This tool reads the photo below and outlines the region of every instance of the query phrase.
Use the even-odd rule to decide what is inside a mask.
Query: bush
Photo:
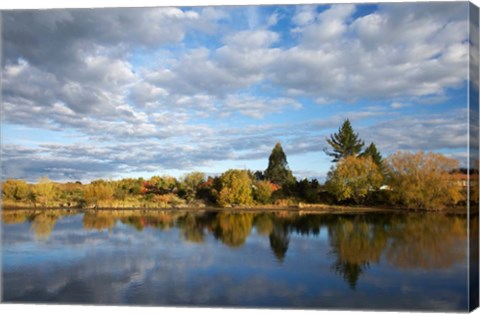
[[[271,197],[273,192],[279,189],[279,186],[275,184],[268,181],[258,181],[254,183],[254,194],[253,192],[254,199],[257,203],[262,204],[266,204],[271,202]]]

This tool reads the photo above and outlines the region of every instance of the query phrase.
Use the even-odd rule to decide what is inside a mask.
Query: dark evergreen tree
[[[295,178],[294,178],[290,169],[289,170],[287,159],[285,154],[280,143],[277,143],[273,149],[271,154],[269,158],[269,163],[267,168],[264,174],[266,179],[272,182],[280,185],[291,184],[295,182]]]
[[[255,180],[259,181],[264,180],[265,180],[265,175],[263,171],[258,170],[256,171],[255,171],[253,175]]]
[[[372,142],[365,150],[364,152],[359,155],[362,157],[371,157],[377,166],[382,167],[382,157],[380,153],[377,149],[374,143]]]
[[[330,136],[330,139],[327,138],[327,143],[332,147],[333,151],[324,150],[328,155],[333,157],[333,162],[337,162],[343,158],[354,155],[355,157],[360,153],[363,146],[364,146],[364,142],[358,137],[358,133],[354,133],[352,126],[347,118],[339,129],[338,133],[336,133]]]

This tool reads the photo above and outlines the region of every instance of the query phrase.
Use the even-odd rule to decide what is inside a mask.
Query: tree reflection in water
[[[279,262],[283,262],[285,258],[286,253],[288,249],[289,242],[290,240],[288,231],[287,226],[280,222],[274,223],[273,229],[269,236],[270,246],[274,254]]]
[[[44,241],[48,239],[53,229],[55,224],[60,216],[61,215],[53,211],[45,211],[38,214],[34,214],[28,218],[32,221],[31,228],[34,233],[36,239]]]
[[[205,226],[200,216],[197,216],[191,213],[187,213],[185,216],[179,217],[178,222],[178,227],[181,229],[183,238],[187,241],[195,243],[200,243],[204,242],[205,236],[205,232],[204,230]]]
[[[216,218],[212,223],[212,228],[215,238],[219,239],[225,244],[231,247],[239,247],[243,245],[250,234],[253,224],[253,213],[239,213],[219,212],[216,217]]]
[[[367,262],[359,264],[351,263],[337,259],[331,268],[334,272],[345,280],[349,285],[352,290],[355,290],[358,280],[363,273],[368,269],[369,263]]]
[[[299,236],[319,235],[322,228],[327,233],[332,261],[331,270],[346,281],[351,288],[355,289],[359,280],[372,264],[389,263],[399,268],[408,269],[416,268],[428,270],[448,268],[466,258],[467,223],[466,216],[435,213],[397,214],[393,213],[347,214],[313,214],[303,215],[293,212],[264,213],[220,211],[216,212],[148,211],[123,210],[125,211],[88,211],[83,214],[83,228],[90,230],[110,230],[117,227],[117,222],[133,227],[140,232],[146,228],[164,230],[177,227],[183,240],[201,245],[209,235],[230,247],[240,247],[244,245],[254,226],[257,234],[268,239],[272,253],[281,264],[288,258],[287,252],[292,244],[290,240],[293,233]],[[3,224],[29,223],[36,239],[45,240],[49,237],[57,221],[66,211],[2,211],[2,220]]]
[[[346,217],[338,217],[337,221],[329,223],[328,228],[331,250],[336,259],[332,267],[335,273],[339,275],[346,280],[351,288],[355,289],[358,280],[361,274],[364,273],[371,263],[379,263],[381,255],[387,243],[387,237],[385,228],[385,224],[368,222],[363,214],[362,216]]]
[[[88,212],[84,214],[83,219],[83,225],[84,229],[103,230],[105,229],[112,230],[116,223],[116,219],[112,215],[108,215],[108,213],[102,213],[100,212],[96,213]]]
[[[288,220],[283,219],[285,215],[281,215],[279,218],[278,215],[262,213],[263,214],[257,214],[254,219],[255,224],[255,228],[258,234],[264,236],[268,236],[269,240],[270,246],[274,255],[281,264],[284,261],[290,240],[288,228]]]
[[[5,211],[7,210],[2,210],[2,222],[6,224],[20,224],[25,222],[28,218],[30,216],[33,214],[33,211],[19,210],[13,210]]]
[[[386,256],[388,261],[392,264],[400,268],[408,269],[412,268],[431,269],[448,268],[460,260],[465,258],[466,252],[467,220],[457,217],[449,217],[445,215],[429,214],[421,215],[417,213],[417,216],[411,215],[401,218],[403,219],[392,219],[391,229],[388,234],[389,238],[389,244],[386,250]]]
[[[261,213],[256,215],[254,221],[256,230],[259,235],[266,236],[270,235],[273,229],[273,224],[272,220],[273,216],[270,214],[265,213]]]

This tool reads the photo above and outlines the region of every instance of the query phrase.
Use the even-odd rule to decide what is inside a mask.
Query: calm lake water
[[[3,302],[27,303],[110,304],[256,307],[291,308],[467,311],[467,250],[466,217],[440,214],[394,214],[390,213],[301,215],[285,212],[272,213],[184,212],[111,212],[73,213],[66,215],[60,211],[35,212],[21,211],[4,211],[2,215],[2,248]]]

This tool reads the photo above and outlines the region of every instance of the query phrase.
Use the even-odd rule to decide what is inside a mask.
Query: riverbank
[[[467,214],[466,207],[454,207],[441,210],[436,210],[414,209],[402,207],[364,206],[353,206],[337,205],[315,204],[305,204],[301,203],[297,205],[287,206],[269,205],[257,206],[240,206],[224,208],[211,206],[199,207],[190,207],[186,206],[178,207],[153,208],[133,207],[110,207],[88,208],[60,207],[46,207],[6,206],[1,209],[5,211],[20,211],[24,210],[33,211],[37,211],[56,210],[68,212],[87,212],[110,211],[129,211],[152,212],[206,212],[210,211],[241,212],[295,212],[301,214],[337,214],[360,213],[385,212],[398,213],[411,213],[416,212],[421,213],[428,212],[432,212],[460,214]]]

